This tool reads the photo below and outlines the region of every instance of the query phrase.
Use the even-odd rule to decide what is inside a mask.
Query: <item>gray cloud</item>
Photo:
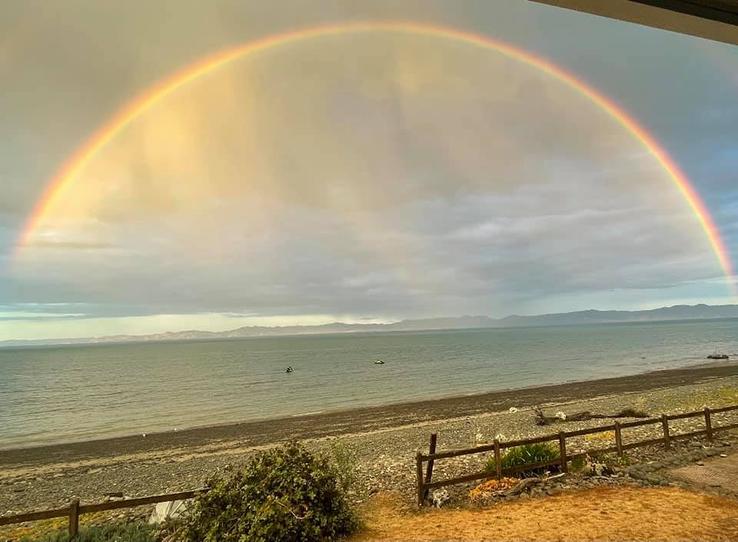
[[[539,72],[493,53],[424,37],[358,36],[326,38],[267,52],[186,87],[120,134],[95,158],[50,223],[15,262],[9,256],[25,218],[53,172],[122,103],[164,75],[207,53],[272,32],[334,20],[419,19],[480,31],[546,54],[606,90],[646,123],[685,166],[709,201],[731,247],[738,246],[738,197],[733,190],[738,157],[729,143],[737,138],[733,86],[689,39],[525,4],[491,7],[489,2],[464,2],[461,7],[429,2],[324,3],[319,11],[312,2],[184,4],[132,2],[116,6],[74,1],[61,6],[14,1],[0,6],[0,73],[9,74],[0,103],[0,301],[15,310],[64,315],[83,313],[87,318],[210,312],[267,316],[318,314],[393,317],[472,313],[500,315],[530,306],[568,307],[582,299],[611,303],[613,292],[645,292],[660,300],[672,295],[724,295],[718,265],[692,213],[658,164],[622,127],[575,92]],[[716,62],[738,67],[738,57],[718,44]],[[682,82],[683,62],[702,75]]]

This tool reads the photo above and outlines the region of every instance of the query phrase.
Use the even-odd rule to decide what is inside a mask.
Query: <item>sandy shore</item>
[[[426,449],[430,432],[438,432],[440,449],[472,445],[500,433],[506,440],[553,432],[534,425],[530,407],[543,404],[552,410],[613,412],[626,407],[635,407],[654,414],[678,412],[738,403],[738,365],[724,365],[654,372],[641,375],[523,389],[265,421],[217,426],[173,432],[0,452],[0,514],[57,505],[76,497],[88,502],[103,500],[107,492],[133,496],[200,487],[213,474],[246,461],[255,450],[292,438],[309,440],[312,447],[326,448],[337,438],[356,455],[360,479],[357,492],[366,495],[385,489],[399,489],[412,495],[414,454],[417,449]],[[459,462],[447,467],[438,467],[439,476],[470,465]],[[603,424],[599,421],[567,424],[566,430]],[[518,412],[508,413],[509,407],[516,407]]]

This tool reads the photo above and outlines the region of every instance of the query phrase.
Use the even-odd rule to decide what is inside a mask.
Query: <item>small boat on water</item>
[[[290,366],[288,366],[285,371],[285,373],[289,373],[288,374],[293,372],[293,368]]]
[[[716,360],[727,360],[729,359],[729,355],[720,353],[715,353],[707,356],[707,359]]]
[[[386,363],[382,360],[377,360],[373,363],[376,365],[383,365]]]

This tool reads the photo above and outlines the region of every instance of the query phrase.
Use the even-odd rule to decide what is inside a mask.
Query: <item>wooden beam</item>
[[[424,503],[425,486],[423,478],[423,458],[422,454],[418,450],[416,457],[416,465],[417,487],[417,503],[419,507],[422,507]]]
[[[437,439],[437,433],[432,433],[430,437],[429,450],[429,456],[431,457],[428,461],[426,469],[425,484],[426,488],[425,488],[423,497],[425,501],[428,497],[429,489],[427,489],[427,484],[431,483],[433,471],[434,463],[433,455],[436,453]]]
[[[68,517],[70,512],[69,506],[56,509],[30,512],[8,516],[0,517],[0,526],[35,521],[43,520],[62,517]]]
[[[617,452],[618,456],[622,458],[624,455],[622,439],[621,428],[619,422],[615,422],[615,437]]]
[[[706,431],[707,436],[708,440],[713,441],[713,436],[711,418],[711,413],[709,407],[705,407],[704,412]]]
[[[79,515],[80,503],[79,499],[75,499],[71,501],[69,509],[69,526],[68,524],[69,541],[73,540],[77,537],[79,530]]]
[[[662,422],[663,436],[664,434],[663,440],[665,448],[669,449],[671,447],[670,438],[670,434],[667,415],[663,414],[662,417]]]
[[[529,0],[534,2],[577,11],[679,33],[731,44],[738,45],[738,2],[725,0],[590,0]]]

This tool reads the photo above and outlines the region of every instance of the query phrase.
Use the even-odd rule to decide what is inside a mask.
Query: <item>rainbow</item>
[[[731,284],[734,273],[729,253],[709,212],[696,190],[676,163],[650,133],[615,102],[565,70],[545,59],[503,42],[481,35],[463,31],[413,22],[375,22],[371,23],[352,23],[321,26],[275,35],[227,49],[197,61],[151,87],[123,107],[68,158],[50,181],[24,227],[16,245],[16,252],[27,246],[37,230],[42,226],[46,215],[56,202],[61,200],[74,184],[79,175],[97,154],[133,121],[167,97],[186,85],[239,59],[273,48],[312,38],[354,33],[383,32],[428,36],[457,41],[496,52],[534,67],[567,85],[604,111],[638,140],[661,165],[686,201],[699,222],[723,271]]]

